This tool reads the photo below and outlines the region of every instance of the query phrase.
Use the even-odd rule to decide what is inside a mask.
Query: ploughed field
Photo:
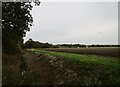
[[[120,54],[119,52],[120,52],[119,50],[120,48],[114,47],[93,47],[89,48],[47,48],[42,50],[50,51],[63,52],[70,53],[83,54],[90,54],[94,55],[107,56],[114,57],[118,57],[118,54]]]

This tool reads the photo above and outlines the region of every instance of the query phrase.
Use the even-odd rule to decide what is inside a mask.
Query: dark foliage
[[[120,45],[102,45],[96,44],[98,45],[91,44],[93,45],[88,45],[88,47],[120,47]]]
[[[30,27],[32,26],[33,20],[31,13],[30,15],[30,10],[32,10],[32,6],[33,7],[30,2],[26,3],[28,2],[3,2],[2,5],[2,36],[3,52],[8,53],[13,53],[17,52],[20,48],[23,42],[23,38],[26,34],[27,31],[30,31]],[[39,5],[41,3],[37,3],[36,1],[35,5]]]
[[[24,47],[25,48],[65,48],[63,47],[68,48],[79,48],[83,47],[81,48],[92,47],[120,47],[120,45],[98,45],[100,44],[94,45],[95,44],[91,45],[79,44],[61,44],[55,45],[48,43],[43,43],[38,41],[34,41],[31,39],[29,39],[29,40],[25,42]]]
[[[59,44],[60,47],[66,47],[73,48],[86,47],[120,47],[120,45],[106,45],[94,44],[90,45],[80,44]]]
[[[29,40],[25,42],[24,47],[27,48],[58,48],[58,46],[57,45],[53,45],[48,43],[42,43],[38,41],[34,41],[31,39],[29,39]]]

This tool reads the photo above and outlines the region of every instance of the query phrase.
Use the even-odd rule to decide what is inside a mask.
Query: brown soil
[[[22,56],[25,58],[27,66],[27,69],[23,75],[23,77],[22,84],[25,85],[35,86],[46,85],[55,85],[53,86],[60,85],[89,85],[93,84],[96,85],[107,84],[106,81],[105,82],[103,77],[103,83],[102,81],[101,83],[102,79],[99,79],[99,75],[102,75],[99,73],[103,73],[107,74],[104,72],[104,68],[103,70],[101,70],[101,66],[92,65],[92,64],[88,66],[87,65],[83,63],[77,64],[72,61],[65,60],[61,58],[56,57],[49,55],[37,54],[32,52],[26,51],[24,55]],[[88,67],[83,67],[86,66]]]
[[[23,77],[23,83],[21,84],[26,85],[76,85],[80,84],[81,81],[82,83],[81,76],[79,76],[78,72],[71,67],[73,66],[74,68],[74,65],[68,62],[63,60],[64,59],[57,58],[49,55],[37,54],[30,52],[25,52],[24,57],[26,60],[27,65],[27,69]],[[69,66],[70,65],[72,66]]]
[[[20,72],[21,70],[19,69],[20,65],[18,64],[21,64],[19,60],[20,58],[17,56],[3,55],[3,76],[3,84],[11,85],[11,84],[15,85],[19,83],[21,85],[28,85],[32,87],[32,86],[39,87],[42,85],[53,85],[56,87],[56,85],[86,85],[95,84],[99,85],[104,84],[110,84],[112,82],[117,81],[116,78],[118,77],[120,76],[118,75],[117,74],[115,70],[114,72],[113,70],[113,74],[110,74],[113,79],[113,81],[108,79],[106,80],[105,78],[110,76],[108,72],[112,72],[108,70],[107,72],[100,66],[89,64],[89,66],[85,63],[81,63],[77,64],[72,61],[68,60],[65,60],[61,58],[57,58],[53,56],[49,55],[45,54],[47,55],[32,53],[34,52],[25,51],[22,57],[24,60],[25,58],[25,63],[27,66],[26,70],[25,68],[26,71]],[[112,77],[115,77],[115,80],[114,78]],[[8,58],[9,56],[9,60]],[[22,78],[21,76],[22,74]]]
[[[56,83],[54,82],[55,80],[55,74],[53,73],[55,73],[52,66],[51,65],[48,58],[46,56],[42,55],[35,54],[33,53],[27,52],[24,56],[24,57],[26,60],[28,67],[27,65],[27,70],[25,75],[24,84],[25,85],[52,85]]]
[[[120,50],[119,52],[120,48],[115,47],[117,48],[110,48],[109,47],[107,48],[108,47],[104,48],[97,47],[99,48],[95,47],[92,47],[94,48],[47,48],[42,50],[50,51],[63,52],[70,53],[83,54],[97,55],[104,56],[117,57],[117,59],[120,55],[119,56],[120,52]]]

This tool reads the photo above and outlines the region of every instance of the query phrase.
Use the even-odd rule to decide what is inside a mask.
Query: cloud
[[[34,7],[32,12],[30,13],[33,15],[34,19],[34,26],[32,27],[30,32],[29,32],[25,38],[25,42],[30,37],[36,40],[53,43],[55,44],[60,43],[84,43],[89,44],[96,43],[107,44],[105,43],[116,44],[118,41],[118,20],[117,22],[118,16],[118,4],[114,2],[76,2],[45,2],[40,4],[42,5],[38,7]]]

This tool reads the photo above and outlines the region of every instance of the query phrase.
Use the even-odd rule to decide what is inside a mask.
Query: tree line
[[[48,42],[44,43],[37,41],[33,41],[32,39],[28,39],[30,40],[26,41],[22,47],[25,48],[58,48],[58,45],[54,45],[49,43]]]
[[[62,44],[54,45],[47,43],[41,43],[37,41],[30,41],[30,40],[24,44],[23,41],[24,41],[23,38],[24,37],[26,36],[26,32],[29,31],[30,31],[30,29],[33,24],[33,18],[30,12],[31,11],[33,7],[31,3],[32,2],[2,2],[2,52],[7,53],[11,53],[13,54],[19,51],[20,51],[21,47],[24,48],[50,48],[67,47],[71,47],[69,48],[76,47],[86,47],[88,46],[87,45],[81,44]],[[119,45],[90,45],[87,47],[114,47],[118,47],[118,46],[120,47]],[[40,4],[39,0],[38,2],[35,2],[35,5],[40,5]]]
[[[87,47],[120,47],[120,45],[107,45],[95,44],[90,45],[80,44],[60,44],[59,47],[65,47],[74,48]]]
[[[43,43],[38,41],[34,41],[31,39],[29,39],[29,40],[25,42],[23,48],[80,48],[85,47],[83,48],[90,47],[120,47],[120,45],[104,45],[96,44],[98,45],[92,44],[92,45],[78,44],[60,44],[54,45],[47,42],[48,43]]]

